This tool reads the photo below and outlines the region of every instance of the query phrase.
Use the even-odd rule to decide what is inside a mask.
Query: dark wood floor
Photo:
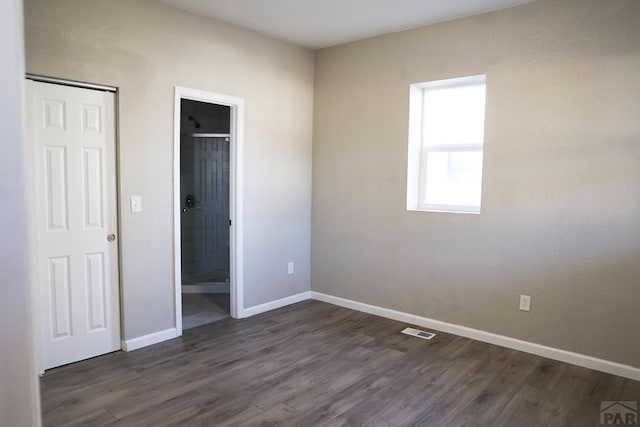
[[[640,400],[640,383],[630,380],[443,333],[428,341],[400,334],[405,324],[314,301],[308,301],[243,320],[228,319],[186,331],[183,337],[129,353],[119,352],[48,371],[41,381],[44,426],[241,426],[248,425],[325,426],[355,425],[360,426],[599,426],[600,401]]]

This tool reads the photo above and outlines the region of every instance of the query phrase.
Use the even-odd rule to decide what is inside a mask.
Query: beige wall
[[[316,57],[313,160],[312,285],[313,290],[640,367],[640,309],[640,2],[633,0],[540,0],[526,5],[321,50]],[[409,84],[484,73],[488,78],[482,215],[415,212],[405,211]],[[532,295],[531,313],[518,311],[519,294]]]
[[[152,0],[131,1],[125,0],[26,0],[26,70],[31,73],[117,86],[119,90],[119,146],[123,298],[125,339],[129,339],[174,327],[174,311],[172,216],[173,108],[174,86],[180,86],[245,98],[245,193],[244,264],[245,308],[309,290],[311,142],[314,56],[312,52],[270,39],[251,32],[196,16]],[[142,195],[143,213],[132,215],[128,210],[130,195]],[[296,274],[287,276],[287,261],[296,261]]]
[[[2,152],[0,159],[0,198],[2,205],[0,212],[0,300],[0,426],[32,427],[40,425],[39,393],[33,346],[32,318],[27,261],[28,237],[25,215],[27,208],[25,193],[25,168],[23,122],[24,47],[23,42],[22,0],[5,0],[0,3],[0,76],[0,141]]]

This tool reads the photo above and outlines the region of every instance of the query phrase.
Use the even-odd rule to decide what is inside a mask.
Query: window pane
[[[471,152],[428,152],[426,164],[426,182],[424,188],[425,204],[460,206],[480,206],[481,200],[482,162],[483,154],[479,151]]]
[[[484,135],[485,85],[468,85],[463,86],[444,88],[426,89],[424,97],[423,121],[423,140],[425,145],[444,144],[482,144]]]

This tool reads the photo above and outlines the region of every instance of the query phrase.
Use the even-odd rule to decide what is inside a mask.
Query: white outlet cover
[[[294,262],[289,262],[288,265],[288,274],[293,274],[294,272]]]

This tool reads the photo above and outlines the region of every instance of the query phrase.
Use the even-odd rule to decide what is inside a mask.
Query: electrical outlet
[[[530,310],[531,301],[531,297],[527,295],[520,295],[520,301],[519,308],[520,310],[529,312]]]
[[[294,262],[289,262],[288,265],[288,274],[293,274],[294,272]]]

